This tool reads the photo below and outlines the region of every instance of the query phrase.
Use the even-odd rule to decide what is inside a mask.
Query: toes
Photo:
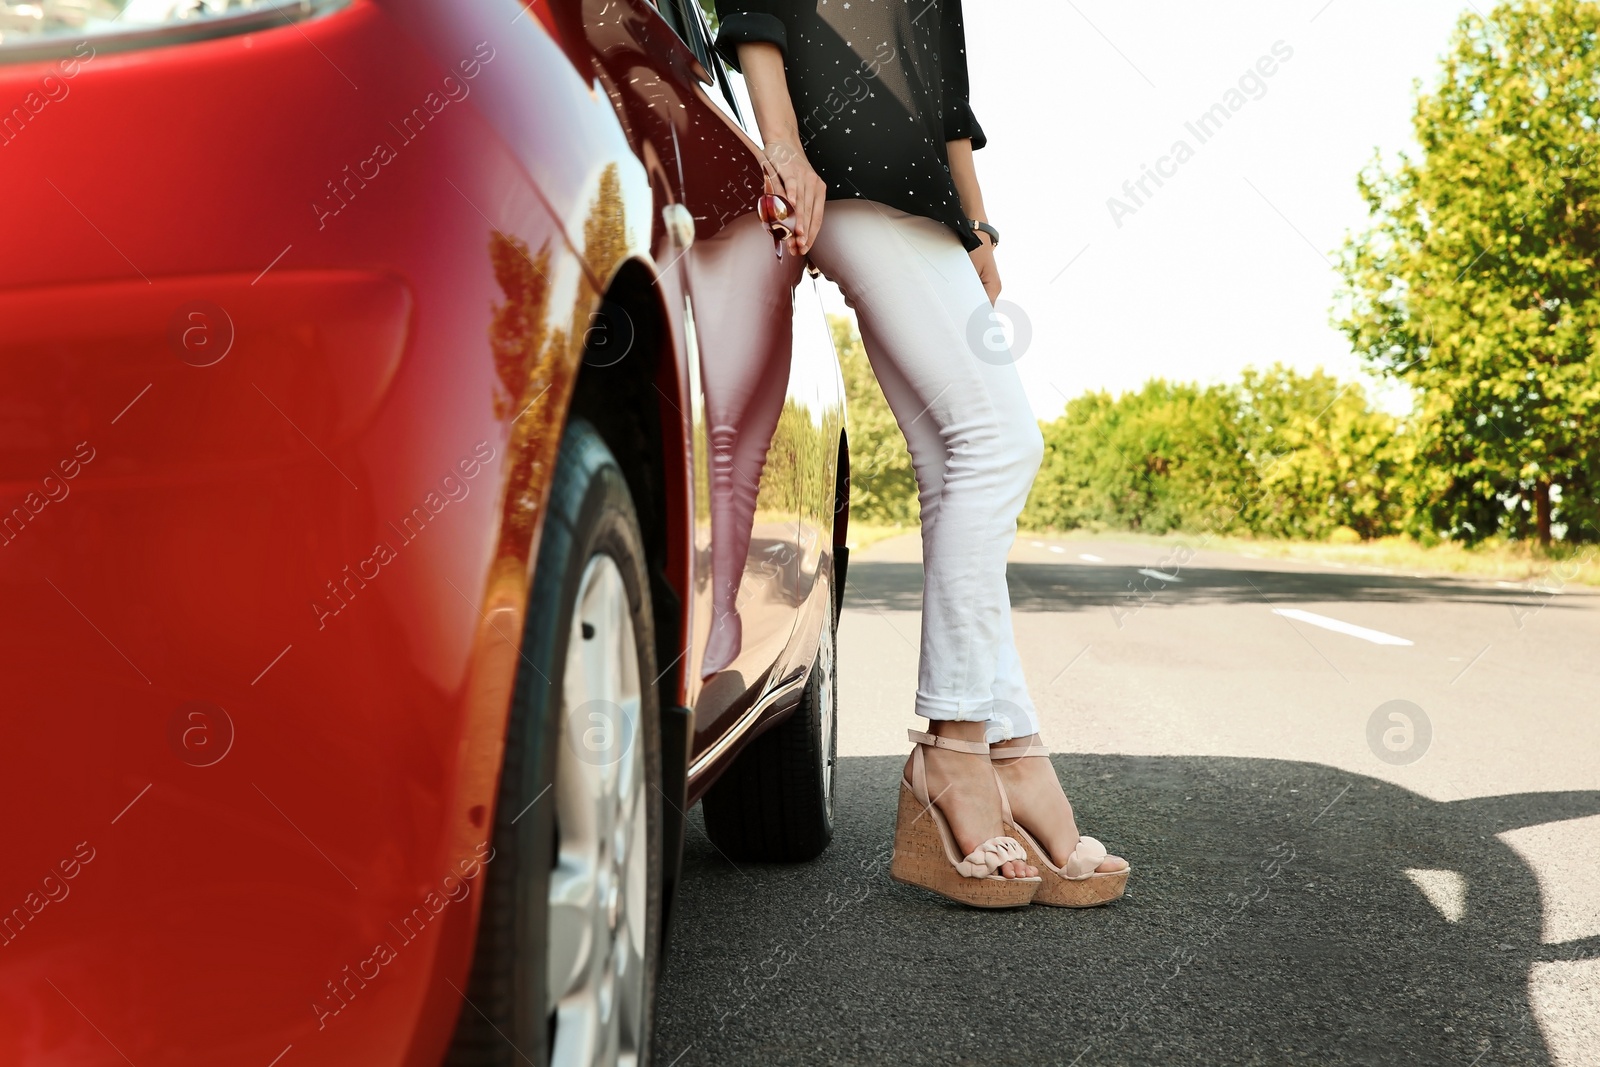
[[[1113,873],[1121,871],[1129,866],[1128,862],[1123,858],[1118,856],[1108,855],[1106,858],[1095,870],[1099,873]]]
[[[1038,877],[1038,869],[1034,866],[1022,861],[1007,861],[1002,867],[1001,872],[1003,876],[1010,879]]]

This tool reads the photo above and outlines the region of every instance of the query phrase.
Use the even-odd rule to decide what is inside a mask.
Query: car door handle
[[[692,245],[695,235],[694,218],[682,203],[671,203],[662,208],[662,219],[669,239],[685,250]]]

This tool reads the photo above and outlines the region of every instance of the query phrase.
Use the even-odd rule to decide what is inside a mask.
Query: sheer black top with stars
[[[986,138],[970,109],[961,0],[715,0],[720,24],[716,50],[738,70],[737,44],[768,41],[783,50],[788,84],[806,157],[827,186],[827,199],[863,198],[950,225],[970,251],[981,244],[963,212],[948,164],[946,141],[970,138],[974,149],[983,148]]]

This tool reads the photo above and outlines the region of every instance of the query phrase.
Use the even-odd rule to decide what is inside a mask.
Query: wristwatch
[[[997,248],[1000,240],[999,232],[995,227],[988,223],[983,221],[973,219],[968,221],[975,231],[981,231],[988,234],[991,239],[991,246]]]

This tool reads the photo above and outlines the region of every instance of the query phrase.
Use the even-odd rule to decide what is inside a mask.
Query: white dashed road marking
[[[1272,613],[1325,629],[1355,637],[1380,645],[1411,646],[1413,642],[1404,638],[1299,609],[1284,609],[1274,608]]]

